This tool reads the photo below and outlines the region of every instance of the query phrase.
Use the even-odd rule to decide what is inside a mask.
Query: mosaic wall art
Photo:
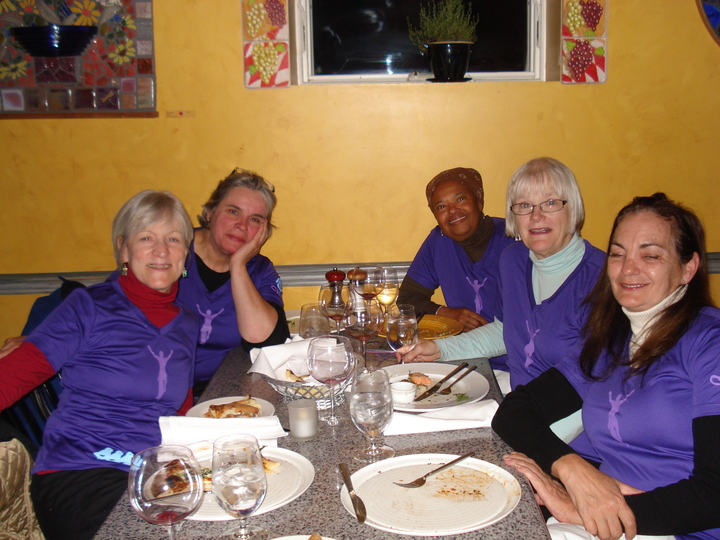
[[[607,64],[607,0],[564,0],[562,14],[562,82],[567,84],[588,83],[602,83],[606,81]]]
[[[0,117],[37,116],[156,116],[156,86],[153,33],[152,0],[0,0]],[[66,56],[64,36],[55,31],[45,49],[36,50],[38,38],[26,38],[27,27],[44,26],[55,23],[61,28],[71,26],[97,27],[97,31],[79,55]]]
[[[246,88],[256,88],[288,87],[290,85],[289,20],[286,0],[240,0],[243,12],[243,26],[244,76]]]

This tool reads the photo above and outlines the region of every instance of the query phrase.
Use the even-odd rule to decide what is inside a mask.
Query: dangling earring
[[[128,272],[128,266],[127,262],[123,262],[122,264],[122,268],[121,273],[123,276],[127,276]]]
[[[187,269],[184,269],[182,273],[182,277],[187,279],[188,275]]]
[[[517,234],[514,239],[516,242],[521,241],[521,236],[518,234]]]

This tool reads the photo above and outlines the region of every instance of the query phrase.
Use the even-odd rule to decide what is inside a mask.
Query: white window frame
[[[541,81],[560,80],[560,29],[561,9],[560,0],[528,0],[529,28],[535,31],[530,31],[528,53],[528,70],[520,72],[468,72],[467,76],[472,78],[472,82],[503,81]],[[294,0],[289,2],[290,6],[292,73],[292,84],[344,84],[371,83],[409,83],[426,82],[424,77],[412,79],[408,74],[388,74],[316,75],[312,73],[312,50],[310,46],[312,34],[311,0]]]

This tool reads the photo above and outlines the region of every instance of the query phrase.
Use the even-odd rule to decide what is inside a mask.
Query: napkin
[[[159,420],[163,445],[180,445],[194,447],[198,443],[208,442],[211,447],[213,441],[222,436],[239,433],[254,435],[258,439],[261,446],[277,446],[277,438],[288,435],[283,429],[277,416],[271,416],[252,418],[226,418],[222,419],[179,416],[161,416]]]
[[[286,381],[285,370],[290,368],[298,377],[304,377],[309,375],[307,364],[307,353],[310,340],[297,337],[283,344],[253,349],[250,352],[250,357],[253,364],[249,371],[251,373],[259,373],[275,379]]]
[[[394,412],[390,425],[384,430],[384,436],[431,432],[490,427],[492,419],[498,408],[497,401],[490,399],[477,402],[463,404],[421,414],[414,414],[398,412]]]

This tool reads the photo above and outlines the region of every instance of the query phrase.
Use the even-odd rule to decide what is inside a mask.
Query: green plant
[[[433,42],[458,41],[476,42],[476,28],[479,21],[479,16],[472,16],[472,6],[464,0],[432,0],[428,5],[421,5],[419,13],[419,25],[415,28],[408,17],[409,36],[411,40],[422,52],[426,52],[425,44]]]

